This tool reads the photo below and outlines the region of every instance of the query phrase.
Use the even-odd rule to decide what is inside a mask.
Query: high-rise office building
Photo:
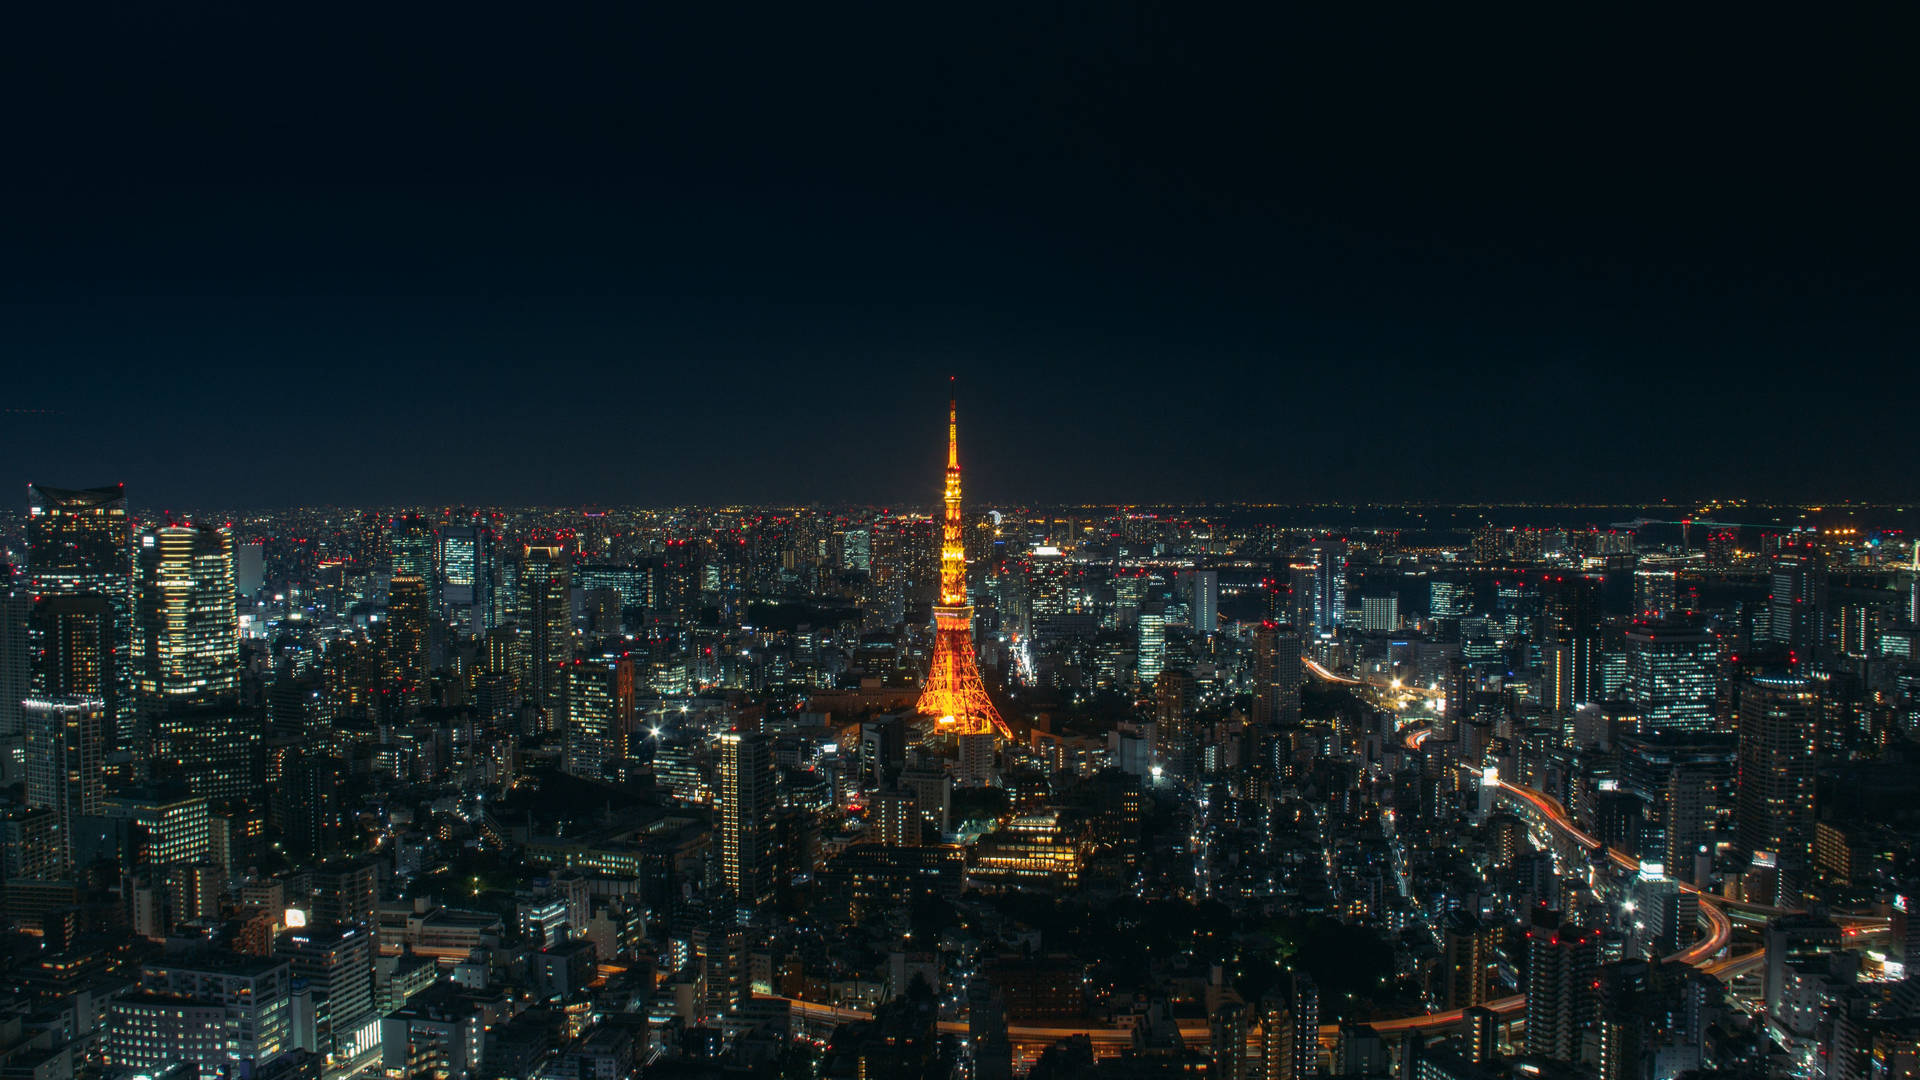
[[[1601,614],[1601,589],[1599,580],[1583,575],[1554,574],[1542,582],[1542,641],[1553,644],[1559,671],[1555,688],[1564,704],[1556,704],[1556,709],[1569,709],[1604,699],[1599,652]]]
[[[108,1007],[102,1049],[105,1063],[113,1068],[157,1075],[183,1062],[198,1064],[201,1079],[250,1074],[290,1049],[290,976],[287,962],[226,953],[216,953],[151,962],[144,966],[134,991],[119,997]]]
[[[1263,623],[1253,634],[1253,668],[1254,692],[1252,719],[1256,727],[1265,728],[1290,725],[1299,722],[1302,687],[1305,678],[1299,637],[1290,626]]]
[[[1878,604],[1855,602],[1843,605],[1838,612],[1839,646],[1841,655],[1851,659],[1863,659],[1878,653],[1880,627],[1883,621],[1884,608]]]
[[[105,816],[132,822],[146,833],[146,843],[143,861],[153,867],[207,860],[210,849],[210,819],[208,798],[194,793],[179,785],[153,785],[136,789],[115,791],[104,799]]]
[[[1528,960],[1526,1016],[1526,1052],[1569,1062],[1577,1060],[1584,1032],[1593,1020],[1601,935],[1597,932],[1569,926],[1544,925],[1538,918],[1527,936]]]
[[[237,595],[251,604],[265,583],[265,545],[256,539],[238,545],[235,550],[235,570]]]
[[[1719,645],[1715,638],[1697,623],[1681,621],[1651,622],[1635,622],[1625,633],[1627,679],[1626,694],[1638,713],[1642,732],[1702,732],[1714,729],[1718,686]]]
[[[564,687],[561,666],[572,658],[572,638],[570,558],[564,546],[557,544],[530,544],[524,548],[516,584],[520,615],[519,624],[525,638],[526,674],[521,683],[530,701],[551,712],[559,708]]]
[[[1712,824],[1733,800],[1736,747],[1732,734],[1671,732],[1662,734],[1625,734],[1617,744],[1623,786],[1642,800],[1638,855],[1647,860],[1663,863],[1671,876],[1683,881],[1694,881],[1696,856],[1710,841]]]
[[[733,731],[719,735],[716,747],[716,772],[718,835],[723,882],[743,911],[770,900],[773,892],[770,828],[774,799],[775,777],[771,744],[765,734]]]
[[[121,685],[118,661],[120,656],[114,641],[116,613],[109,598],[100,594],[57,594],[40,597],[32,606],[27,626],[31,693],[47,696],[83,696],[100,698],[105,705],[109,747],[113,744],[111,725],[116,715]]]
[[[1429,614],[1433,619],[1455,621],[1470,614],[1472,609],[1472,591],[1468,579],[1457,573],[1436,573],[1429,580]]]
[[[1794,651],[1804,658],[1812,656],[1823,642],[1828,588],[1826,568],[1820,553],[1811,541],[1782,543],[1772,562],[1767,612],[1767,638]]]
[[[1309,570],[1307,600],[1311,603],[1312,629],[1321,632],[1336,632],[1345,625],[1346,592],[1347,544],[1340,539],[1314,543],[1307,550]]]
[[[631,656],[623,655],[576,659],[566,666],[566,704],[568,713],[562,769],[569,774],[596,779],[602,778],[608,765],[633,753],[631,743],[635,722],[635,665]]]
[[[401,693],[405,700],[415,703],[425,702],[429,671],[429,605],[428,586],[424,579],[408,575],[395,575],[389,585],[386,638],[389,661],[398,673]]]
[[[1193,714],[1198,694],[1197,682],[1186,668],[1166,668],[1153,681],[1156,734],[1156,757],[1165,774],[1190,781],[1198,777],[1202,749],[1202,732]]]
[[[476,638],[495,626],[494,575],[494,533],[481,524],[443,527],[439,539],[439,564],[442,589],[440,603],[455,633]]]
[[[112,643],[117,654],[125,656],[130,646],[133,604],[130,530],[124,485],[89,489],[62,489],[30,484],[27,530],[27,593],[32,597],[91,595],[106,597],[113,610]],[[116,711],[109,719],[115,729],[130,729],[134,706],[130,665],[120,664],[114,673],[119,686],[106,705]]]
[[[1738,848],[1744,853],[1773,852],[1781,869],[1782,893],[1803,876],[1810,861],[1814,829],[1816,760],[1815,745],[1819,712],[1818,694],[1809,679],[1790,675],[1756,675],[1740,682],[1738,689],[1738,747],[1735,819]]]
[[[1399,628],[1398,598],[1395,594],[1367,596],[1362,597],[1362,626],[1368,633],[1391,633]]]
[[[906,790],[877,792],[869,801],[871,822],[876,826],[877,838],[881,844],[899,847],[919,846],[922,838],[922,820],[914,792]]]
[[[1677,571],[1665,564],[1650,564],[1636,568],[1633,578],[1635,600],[1634,613],[1637,618],[1648,620],[1662,620],[1680,615],[1679,584]]]
[[[0,581],[0,783],[17,783],[23,777],[25,722],[23,704],[32,687],[30,615],[35,600],[21,580]]]
[[[1210,636],[1218,631],[1218,574],[1216,570],[1196,569],[1188,572],[1190,618],[1195,633],[1204,636]]]
[[[170,525],[142,531],[136,545],[136,593],[132,658],[141,708],[156,711],[175,706],[228,701],[239,692],[238,631],[232,539],[230,532],[215,527]]]
[[[30,696],[23,702],[25,715],[26,805],[53,811],[57,857],[63,870],[73,869],[74,839],[82,817],[100,814],[104,792],[105,706],[102,698],[79,696]]]
[[[174,704],[152,717],[152,763],[154,776],[183,783],[189,791],[215,801],[257,797],[265,775],[264,734],[259,713],[233,698],[201,704]]]
[[[414,577],[426,582],[434,580],[435,533],[432,522],[418,513],[407,513],[394,518],[389,526],[387,537],[394,575]]]
[[[1149,605],[1137,618],[1137,643],[1136,674],[1142,684],[1149,684],[1158,676],[1165,665],[1166,649],[1166,615],[1160,605]]]
[[[357,925],[311,924],[281,932],[274,942],[274,958],[287,962],[292,978],[304,981],[317,1001],[323,1000],[326,1008],[313,1010],[326,1019],[306,1030],[296,1027],[293,1040],[300,1048],[326,1056],[338,1056],[343,1043],[350,1042],[353,1033],[371,1017],[374,1009],[373,982],[375,945],[373,929]]]

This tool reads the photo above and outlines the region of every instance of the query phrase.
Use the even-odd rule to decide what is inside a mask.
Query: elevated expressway
[[[1734,915],[1761,920],[1793,910],[1729,899],[1681,882],[1678,887],[1697,896],[1704,937],[1665,959],[1690,965],[1726,981],[1758,968],[1765,960],[1764,947],[1722,957],[1732,935]],[[1086,1036],[1101,1056],[1132,1045],[1132,1030],[1124,1027],[1072,1025],[1054,1026],[1010,1025],[1007,1032],[1011,1042],[1030,1053],[1070,1036]],[[1500,781],[1500,796],[1514,802],[1587,854],[1604,849],[1602,842],[1579,828],[1556,799],[1536,790]],[[1416,1032],[1441,1033],[1464,1021],[1464,1009],[1452,1009],[1408,1016],[1361,1021],[1382,1035],[1392,1037]],[[797,1020],[823,1026],[871,1018],[870,1012],[793,999],[773,999],[788,1001]],[[1888,919],[1841,915],[1835,918],[1849,938],[1862,938],[1887,931]],[[1524,1012],[1526,995],[1516,994],[1483,1003],[1486,1008],[1504,1018]],[[1205,1020],[1181,1023],[1181,1035],[1190,1045],[1205,1046],[1212,1036]],[[1638,872],[1640,860],[1627,852],[1606,847],[1606,856],[1620,867]],[[1324,1049],[1337,1043],[1340,1027],[1331,1024],[1320,1027],[1320,1041]],[[941,1032],[965,1035],[968,1026],[964,1021],[940,1021]],[[1257,1027],[1248,1039],[1257,1040]]]

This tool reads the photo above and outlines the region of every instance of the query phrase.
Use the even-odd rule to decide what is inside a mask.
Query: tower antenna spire
[[[934,608],[935,646],[928,676],[916,709],[920,714],[935,718],[940,729],[959,736],[1010,737],[1010,732],[986,693],[979,673],[972,635],[972,608],[967,599],[967,575],[961,495],[961,476],[957,453],[957,399],[952,390],[958,379],[950,375],[949,436],[940,555],[939,602]]]

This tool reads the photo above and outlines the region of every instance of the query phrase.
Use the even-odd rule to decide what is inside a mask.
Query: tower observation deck
[[[917,703],[917,713],[934,718],[939,732],[958,735],[1012,735],[987,694],[979,673],[973,641],[973,607],[968,603],[961,503],[961,477],[957,449],[957,403],[950,400],[948,457],[945,478],[939,602],[933,609],[935,629],[934,650],[927,680]]]

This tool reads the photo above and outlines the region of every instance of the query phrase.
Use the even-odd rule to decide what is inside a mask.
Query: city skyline
[[[7,167],[0,170],[0,460],[26,488],[0,500],[0,1076],[82,1080],[1912,1080],[1920,1076],[1920,478],[1911,450],[1920,344],[1918,7],[1789,13],[1242,4],[668,5],[587,1],[564,5],[20,7],[0,36]]]

